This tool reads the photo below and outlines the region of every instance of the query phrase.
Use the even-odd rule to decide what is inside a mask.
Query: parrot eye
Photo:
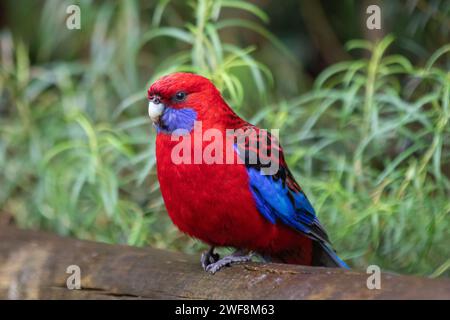
[[[175,100],[179,102],[184,101],[186,97],[186,93],[182,91],[178,92],[175,95]]]

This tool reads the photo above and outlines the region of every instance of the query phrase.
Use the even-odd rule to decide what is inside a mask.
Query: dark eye
[[[175,95],[175,100],[178,101],[184,101],[186,97],[186,93],[182,91],[178,92]]]

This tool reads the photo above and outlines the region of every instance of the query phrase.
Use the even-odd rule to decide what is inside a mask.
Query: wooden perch
[[[199,257],[149,248],[137,248],[119,245],[111,245],[60,237],[40,232],[18,230],[11,227],[0,227],[0,299],[111,299],[124,298],[175,299],[423,299],[450,299],[450,279],[431,279],[383,274],[381,280],[381,289],[369,290],[366,285],[368,274],[363,272],[334,269],[305,267],[292,265],[251,263],[227,268],[214,275],[207,274],[200,266]],[[81,270],[81,290],[69,290],[66,285],[67,278],[71,275],[65,272],[70,265],[78,265]]]

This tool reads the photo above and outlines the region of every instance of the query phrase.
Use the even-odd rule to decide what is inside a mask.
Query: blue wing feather
[[[309,236],[327,241],[328,239],[316,216],[313,208],[309,201],[302,191],[293,192],[281,179],[275,180],[272,176],[262,175],[258,169],[251,167],[247,167],[247,171],[249,175],[249,184],[259,212],[272,223],[276,223],[277,220]],[[315,228],[319,232],[313,232]]]
[[[327,235],[317,218],[314,210],[311,204],[305,195],[300,189],[294,192],[287,187],[287,185],[282,183],[282,180],[276,180],[269,176],[261,174],[258,168],[247,167],[247,171],[249,175],[249,183],[258,211],[274,225],[278,220],[287,225],[317,241],[318,246],[314,246],[315,250],[314,256],[317,261],[317,265],[336,266],[349,269],[346,263],[340,259],[332,247],[328,239]]]
[[[265,135],[256,134],[251,134],[244,133],[243,136],[237,137],[240,143],[235,143],[234,148],[237,156],[241,158],[246,167],[249,179],[249,186],[259,213],[273,224],[280,222],[304,234],[314,240],[313,251],[313,264],[349,268],[337,255],[330,244],[328,236],[319,221],[313,207],[291,173],[284,159],[283,152],[276,139],[266,132]],[[278,165],[276,170],[270,174],[264,174],[268,159]],[[259,129],[250,125],[241,129],[244,129],[259,133]]]
[[[317,217],[313,207],[291,173],[284,159],[283,152],[278,143],[275,144],[278,152],[278,157],[273,157],[273,153],[267,149],[274,148],[273,142],[274,138],[269,133],[267,136],[253,135],[247,135],[243,145],[233,145],[238,156],[243,160],[246,167],[249,179],[249,186],[256,204],[258,211],[269,221],[273,224],[280,222],[306,235],[315,241],[313,256],[313,260],[316,260],[317,265],[336,266],[345,268],[349,268],[337,255],[330,244],[329,239],[324,229],[321,225]],[[267,160],[268,156],[273,161],[277,161],[278,168],[274,174],[268,175],[262,173],[266,162],[259,159]],[[257,127],[249,126],[249,129],[258,131]],[[257,160],[255,164],[248,160],[257,158]]]

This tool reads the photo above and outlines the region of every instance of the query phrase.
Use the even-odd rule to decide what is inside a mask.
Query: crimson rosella
[[[230,264],[249,261],[255,253],[270,261],[314,266],[347,267],[333,250],[326,232],[320,223],[311,204],[289,170],[277,139],[271,134],[261,135],[262,130],[240,118],[227,104],[211,81],[204,77],[190,73],[174,73],[161,78],[151,85],[148,91],[148,112],[157,131],[156,146],[157,173],[163,199],[171,220],[181,231],[210,245],[210,249],[201,256],[201,264],[206,271],[213,273]],[[244,132],[251,130],[257,134],[246,135],[238,147],[236,135],[232,141],[232,161],[216,161],[230,151],[227,143],[230,130]],[[214,251],[215,246],[235,247],[237,251],[221,259]],[[275,161],[275,171],[263,173],[264,169],[274,165],[262,160]],[[204,158],[208,150],[215,160]],[[186,148],[179,147],[182,142],[190,142]],[[197,128],[201,128],[204,133],[196,134]],[[256,161],[248,160],[256,154]],[[212,153],[210,145],[215,143]]]

